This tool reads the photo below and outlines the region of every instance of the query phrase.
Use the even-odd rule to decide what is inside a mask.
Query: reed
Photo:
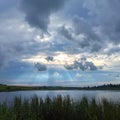
[[[8,106],[4,103],[0,105],[0,120],[120,120],[120,104],[118,103],[116,103],[110,102],[104,99],[100,102],[96,102],[96,100],[94,99],[90,100],[90,101],[86,98],[85,97],[78,101],[74,101],[68,96],[63,97],[59,95],[57,97],[51,98],[47,96],[45,99],[41,98],[36,97],[38,96],[33,96],[32,98],[28,99],[24,99],[24,101],[21,97],[17,97],[14,99],[14,103],[12,106]]]

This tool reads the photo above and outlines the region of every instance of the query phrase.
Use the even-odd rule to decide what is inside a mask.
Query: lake
[[[100,91],[102,90],[92,91],[93,90],[89,91],[85,90],[78,91],[80,90],[68,90],[70,91],[62,90],[63,91],[55,90],[56,91],[50,90],[52,91],[23,91],[7,92],[0,92],[0,103],[6,102],[8,104],[12,104],[15,97],[17,96],[19,97],[20,95],[22,99],[28,98],[26,99],[28,99],[34,96],[35,95],[39,97],[42,97],[43,99],[47,96],[52,97],[50,98],[55,97],[58,95],[61,95],[63,97],[67,95],[68,95],[75,101],[76,101],[84,97],[87,97],[90,101],[93,97],[94,98],[98,101],[99,101],[104,98],[108,100],[109,101],[116,102],[120,102],[120,91],[102,91],[104,90]]]

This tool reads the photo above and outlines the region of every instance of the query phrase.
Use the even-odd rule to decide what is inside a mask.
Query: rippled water
[[[87,97],[90,101],[93,97],[94,98],[98,101],[99,101],[104,98],[110,101],[116,102],[120,102],[120,91],[87,91],[83,90],[79,91],[78,90],[70,91],[72,90],[68,91],[63,90],[61,91],[23,91],[7,92],[0,92],[0,103],[7,102],[5,103],[11,104],[13,103],[13,99],[17,96],[21,96],[22,99],[27,98],[29,99],[30,98],[34,96],[35,95],[39,97],[42,97],[43,99],[47,96],[52,97],[50,98],[55,97],[58,95],[61,95],[63,97],[67,95],[69,95],[72,99],[76,101],[77,100],[81,99],[83,97]]]

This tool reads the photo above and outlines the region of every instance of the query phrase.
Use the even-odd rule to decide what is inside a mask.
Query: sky
[[[119,13],[120,9],[120,1],[118,0],[55,0],[10,0],[12,1],[4,0],[0,0],[0,84],[16,85],[20,85],[57,86],[90,86],[108,84],[110,83],[115,84],[120,84],[120,17]]]

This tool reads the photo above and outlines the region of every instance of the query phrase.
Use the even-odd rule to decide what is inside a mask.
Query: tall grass
[[[90,101],[88,101],[88,99],[84,97],[84,98],[76,102],[72,100],[69,96],[63,97],[59,95],[59,96],[53,98],[47,97],[45,99],[39,98],[36,96],[34,96],[30,99],[26,99],[22,100],[21,97],[17,97],[14,99],[14,103],[12,106],[8,106],[4,103],[0,105],[0,120],[120,120],[120,105],[119,103],[115,103],[109,102],[108,101],[104,99],[99,103],[94,99],[93,99]]]

